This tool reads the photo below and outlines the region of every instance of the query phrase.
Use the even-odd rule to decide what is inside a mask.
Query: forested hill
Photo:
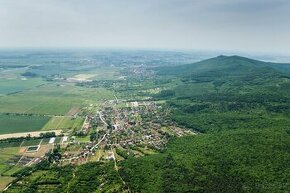
[[[267,63],[237,56],[220,56],[211,59],[188,65],[167,68],[156,68],[157,74],[161,77],[171,79],[176,83],[161,92],[158,98],[165,100],[172,109],[172,118],[179,124],[200,132],[197,136],[175,139],[170,142],[165,153],[138,159],[132,159],[122,162],[121,174],[133,192],[186,192],[207,193],[211,192],[220,193],[282,193],[290,191],[290,161],[285,161],[290,159],[289,149],[290,145],[290,79],[287,73],[288,64],[281,64]]]
[[[224,73],[237,72],[241,73],[246,72],[260,68],[271,68],[281,72],[290,74],[290,64],[286,63],[279,63],[265,62],[247,58],[239,56],[226,56],[222,55],[216,57],[205,60],[191,64],[181,65],[183,66],[164,67],[160,67],[155,69],[159,75],[181,75],[193,73],[199,73],[209,71],[223,71]]]
[[[237,56],[220,56],[196,63],[177,67],[158,69],[158,73],[172,77],[181,80],[178,84],[161,92],[160,96],[166,98],[170,106],[174,108],[173,118],[178,122],[199,131],[208,131],[238,128],[255,128],[272,127],[274,122],[288,121],[287,113],[290,112],[290,76],[279,68],[281,72],[276,70],[271,66],[278,65],[274,68],[277,68],[282,64],[267,63]],[[284,64],[285,68],[290,65]]]

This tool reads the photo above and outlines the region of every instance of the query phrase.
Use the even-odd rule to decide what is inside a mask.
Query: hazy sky
[[[284,0],[0,0],[0,47],[101,47],[152,48],[218,50],[234,50],[254,52],[290,53],[290,0]]]

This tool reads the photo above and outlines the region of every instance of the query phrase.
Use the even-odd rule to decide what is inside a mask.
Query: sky
[[[175,49],[206,50],[220,50],[265,53],[279,53],[283,54],[290,53],[290,0],[285,0],[0,0],[0,47],[4,48],[23,47],[65,47],[118,48]]]

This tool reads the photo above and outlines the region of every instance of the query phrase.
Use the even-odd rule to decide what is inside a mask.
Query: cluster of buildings
[[[169,139],[173,136],[181,137],[181,136],[194,134],[190,131],[179,127],[166,116],[168,112],[159,105],[151,101],[119,101],[113,100],[104,102],[102,108],[96,111],[95,115],[91,114],[87,116],[81,129],[87,136],[94,134],[97,137],[87,142],[80,142],[72,137],[70,142],[70,146],[80,147],[78,151],[65,151],[62,157],[62,162],[73,163],[80,163],[88,161],[90,157],[95,156],[97,151],[102,150],[106,152],[101,159],[105,160],[114,160],[115,156],[112,149],[116,149],[115,153],[122,151],[121,155],[115,154],[119,156],[125,157],[134,151],[136,155],[142,154],[144,149],[146,150],[159,151],[164,149]]]

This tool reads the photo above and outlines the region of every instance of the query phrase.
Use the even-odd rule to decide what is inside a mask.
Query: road
[[[96,112],[99,114],[99,117],[103,123],[107,126],[108,126],[108,125],[103,118],[101,112],[99,111]]]
[[[116,95],[114,93],[114,95],[116,102],[117,103],[118,103],[118,99]]]
[[[46,130],[48,131],[43,131],[27,132],[16,133],[4,134],[0,135],[0,140],[9,138],[13,138],[26,137],[29,135],[32,137],[39,137],[41,133],[54,132],[56,136],[57,135],[60,135],[62,132],[62,130]]]
[[[97,144],[93,146],[90,150],[92,150],[98,146],[105,138],[107,134],[108,133],[104,134],[104,136],[99,140]]]
[[[111,146],[111,152],[113,153],[114,167],[119,177],[123,184],[127,189],[127,192],[131,193],[131,191],[127,184],[123,179],[119,172],[119,169],[117,165],[117,160],[116,162],[115,154],[113,150],[112,145]]]

